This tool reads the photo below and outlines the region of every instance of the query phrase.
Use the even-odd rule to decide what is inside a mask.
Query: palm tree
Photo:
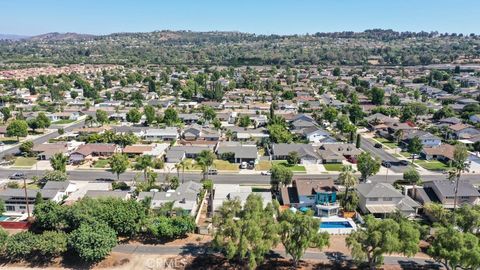
[[[456,145],[455,144],[454,157],[452,161],[452,165],[455,177],[455,182],[456,180],[455,187],[454,199],[453,218],[453,224],[456,224],[456,219],[455,214],[457,206],[457,202],[458,190],[459,183],[462,172],[468,171],[470,165],[467,161],[469,155],[467,147],[462,143],[460,143]],[[453,179],[453,174],[452,177]]]
[[[344,207],[345,206],[347,202],[348,198],[348,194],[351,187],[355,186],[358,182],[358,178],[354,175],[355,171],[353,170],[352,166],[348,165],[349,166],[343,166],[342,170],[338,178],[338,180],[341,184],[345,186],[345,194],[343,202]]]
[[[180,170],[181,166],[180,163],[176,163],[174,166],[177,172],[177,178],[180,178]]]
[[[227,130],[225,134],[225,135],[227,139],[227,141],[231,141],[232,137],[233,139],[233,134],[232,130],[228,129]]]
[[[182,185],[184,182],[184,176],[185,170],[188,165],[186,161],[185,160],[181,160],[178,164],[182,170]]]
[[[55,153],[50,159],[50,163],[53,169],[56,171],[66,172],[67,158],[63,153]]]
[[[402,141],[404,135],[404,131],[401,129],[400,129],[396,131],[394,135],[398,146],[399,146],[401,141]]]
[[[202,167],[203,179],[204,181],[206,178],[206,176],[210,167],[212,166],[214,161],[216,157],[214,153],[212,151],[204,150],[200,152],[196,159],[196,162]]]
[[[142,155],[144,156],[139,156],[136,160],[135,168],[139,170],[143,170],[144,176],[144,180],[147,181],[147,172],[148,168],[152,166],[153,161],[152,160],[152,156],[146,155]]]

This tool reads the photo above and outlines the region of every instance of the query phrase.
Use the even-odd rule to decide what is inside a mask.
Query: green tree
[[[144,108],[144,112],[147,124],[150,125],[154,122],[156,118],[155,109],[153,106],[147,105]]]
[[[68,243],[70,248],[75,252],[76,252],[81,259],[87,262],[94,262],[99,261],[105,258],[117,244],[117,237],[114,230],[104,223],[96,223],[91,225],[89,224],[83,223],[75,230],[70,233]]]
[[[248,128],[246,127],[250,126],[252,121],[251,120],[249,116],[248,115],[244,115],[240,117],[238,121],[238,125],[241,127]]]
[[[358,121],[363,119],[364,115],[363,109],[358,105],[354,104],[356,105],[353,105],[349,106],[349,115],[350,121],[354,124],[356,124]]]
[[[120,174],[124,173],[127,169],[129,164],[129,161],[127,156],[120,153],[115,153],[109,160],[109,162],[110,170],[117,175],[117,179],[119,182]]]
[[[108,115],[106,111],[102,110],[100,110],[100,109],[96,111],[96,121],[101,124],[103,125],[104,124],[108,122]]]
[[[49,127],[51,125],[51,121],[50,120],[45,114],[46,113],[41,112],[37,115],[36,119],[38,124],[38,128],[44,129]]]
[[[225,201],[213,219],[213,223],[216,228],[213,243],[215,247],[220,249],[226,256],[230,260],[242,261],[248,263],[249,268],[253,269],[264,260],[265,255],[278,244],[279,240],[278,229],[278,225],[275,221],[274,217],[275,211],[273,207],[270,203],[264,208],[261,196],[252,194],[247,197],[246,203],[242,209],[239,199]]]
[[[335,67],[333,70],[332,74],[334,75],[332,76],[337,76],[337,77],[341,75],[341,69],[339,67]]]
[[[189,233],[193,232],[196,226],[193,217],[189,216],[176,216],[172,217],[160,216],[153,219],[148,226],[148,232],[157,238],[164,240],[169,240],[178,238],[186,236],[188,232]]]
[[[421,177],[417,170],[413,169],[415,168],[410,168],[403,173],[403,179],[411,184],[415,184],[416,185],[420,183],[421,181]]]
[[[323,118],[329,122],[332,123],[335,121],[338,115],[338,110],[333,107],[327,106],[323,111]]]
[[[410,221],[402,221],[399,223],[391,219],[376,219],[372,216],[366,216],[365,221],[364,228],[351,233],[346,239],[347,246],[350,248],[353,259],[357,261],[366,261],[370,269],[374,269],[379,265],[383,263],[383,255],[396,252],[409,257],[415,255],[419,250],[418,244],[420,239],[420,232]]]
[[[143,155],[136,158],[135,169],[139,170],[143,170],[144,176],[144,180],[146,183],[147,179],[147,170],[153,165],[153,161],[152,156],[148,155]]]
[[[11,112],[10,108],[6,107],[2,107],[1,109],[0,107],[0,113],[2,114],[2,118],[3,122],[7,122],[10,117],[11,119]]]
[[[18,142],[20,137],[26,137],[28,134],[28,125],[26,121],[22,120],[13,120],[7,127],[7,131],[6,129],[7,135],[7,136],[14,137],[16,137]]]
[[[453,158],[452,163],[453,170],[455,177],[455,187],[456,185],[454,196],[453,222],[453,224],[456,224],[456,214],[458,195],[458,189],[461,176],[463,172],[468,171],[469,167],[468,159],[469,153],[467,148],[464,143],[459,143],[455,145]]]
[[[295,166],[300,162],[300,158],[298,152],[294,151],[288,153],[287,160],[288,164]]]
[[[476,233],[477,228],[480,228],[480,206],[476,205],[472,206],[468,204],[462,204],[458,209],[456,215],[456,224],[463,232]]]
[[[208,106],[203,106],[202,109],[203,114],[203,118],[207,121],[211,121],[215,119],[216,117],[216,113],[214,109],[212,107]]]
[[[60,171],[47,171],[42,177],[42,178],[45,182],[50,181],[57,181],[62,182],[60,181],[65,181],[68,179],[68,175],[64,172]]]
[[[37,239],[36,235],[29,231],[25,231],[13,235],[8,238],[5,243],[5,250],[7,257],[13,260],[26,259],[33,253],[35,246],[37,246]]]
[[[131,109],[128,113],[127,111],[126,117],[127,121],[134,124],[139,122],[141,120],[142,114],[139,110],[135,109]]]
[[[294,267],[297,268],[299,260],[302,258],[307,248],[316,248],[321,249],[324,247],[329,245],[329,234],[325,232],[321,233],[318,232],[320,224],[320,220],[318,218],[314,218],[311,211],[304,213],[298,211],[294,213],[288,210],[282,213],[279,217],[279,232],[281,241],[285,248],[287,253],[292,257],[294,263]]]
[[[65,221],[65,208],[57,203],[50,200],[46,200],[41,203],[35,205],[33,212],[33,216],[35,216],[35,222],[34,224],[35,228],[42,230],[42,231],[47,230],[61,230],[66,226]]]
[[[290,131],[288,130],[283,126],[279,124],[268,125],[268,130],[270,137],[271,141],[275,143],[291,143],[293,139],[293,137]]]
[[[34,146],[34,143],[31,141],[25,141],[24,143],[23,141],[19,148],[20,152],[25,155],[30,156],[32,155],[32,150]]]
[[[357,134],[356,139],[356,148],[360,148],[361,146],[361,135],[359,134]]]
[[[421,140],[417,136],[409,140],[407,147],[409,153],[410,152],[412,155],[412,164],[414,164],[415,156],[419,154],[423,148],[423,146]]]
[[[272,166],[271,170],[270,183],[274,192],[278,193],[280,189],[280,185],[284,186],[288,185],[292,182],[293,174],[291,170],[284,166],[277,164],[276,164]]]
[[[203,180],[207,179],[206,178],[206,176],[210,168],[213,164],[216,157],[214,153],[211,151],[207,150],[203,150],[197,155],[196,160],[197,164],[201,166],[203,175]]]
[[[57,257],[61,255],[67,251],[67,246],[68,242],[66,233],[62,232],[54,231],[46,231],[41,234],[37,236],[37,244],[35,248],[39,255],[45,258],[53,258]]]
[[[369,152],[363,152],[358,156],[357,161],[357,167],[361,174],[361,176],[362,180],[366,181],[369,176],[375,175],[379,171],[380,167],[380,160],[372,158]]]
[[[66,171],[66,167],[68,160],[68,158],[62,153],[55,153],[50,159],[50,163],[52,167],[55,171],[59,171],[65,173]]]
[[[167,108],[164,113],[164,117],[163,120],[166,125],[171,126],[179,122],[178,115],[177,111],[173,108],[169,107],[171,108]]]
[[[358,185],[358,180],[354,173],[356,173],[355,172],[352,167],[353,166],[347,165],[349,166],[343,166],[341,173],[339,175],[338,180],[344,187],[345,185],[345,195],[343,199],[342,207],[344,207],[348,204],[348,200],[350,200],[349,196],[349,192],[357,183]]]
[[[373,87],[371,90],[370,95],[371,93],[371,102],[376,105],[381,105],[384,103],[384,99],[385,91],[382,89],[377,87]]]

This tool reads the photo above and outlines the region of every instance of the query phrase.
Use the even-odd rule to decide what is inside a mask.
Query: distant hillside
[[[0,34],[0,40],[19,40],[24,39],[29,37],[27,36],[20,35],[8,34]]]
[[[80,40],[91,39],[95,37],[95,35],[86,34],[70,33],[65,33],[51,32],[53,33],[48,33],[29,37],[29,40],[36,41],[52,41],[71,40]]]
[[[42,63],[69,64],[75,63],[106,64],[128,64],[193,65],[369,65],[424,65],[444,63],[471,63],[480,61],[480,35],[444,34],[436,32],[399,32],[391,30],[374,29],[361,32],[348,32],[317,33],[308,35],[258,35],[249,33],[212,31],[208,32],[176,31],[162,31],[130,33],[115,33],[107,35],[95,35],[72,33],[50,33],[14,41],[0,41],[0,57],[4,64],[13,63],[29,64]]]

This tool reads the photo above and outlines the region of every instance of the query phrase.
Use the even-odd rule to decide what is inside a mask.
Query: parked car
[[[356,158],[352,156],[348,156],[347,159],[347,161],[353,164],[356,164],[357,163],[357,159]]]
[[[10,175],[9,179],[14,180],[19,180],[26,179],[26,175],[23,173],[15,173],[11,175]]]
[[[416,154],[413,154],[412,153],[411,158],[418,159],[420,158],[420,155]]]
[[[248,165],[248,163],[246,162],[242,162],[240,166],[240,169],[247,169]]]
[[[267,176],[271,175],[271,171],[270,170],[268,171],[263,171],[262,170],[261,175],[266,175]]]
[[[114,182],[114,179],[108,178],[98,178],[95,180],[99,181],[108,182]]]
[[[401,160],[400,159],[399,164],[403,166],[408,166],[409,165],[409,161],[405,160]]]
[[[217,175],[218,173],[219,172],[215,169],[212,169],[208,170],[207,174],[210,175]]]
[[[374,146],[376,148],[383,148],[383,145],[380,143],[375,143]]]
[[[387,168],[390,168],[392,166],[390,162],[388,161],[382,161],[381,165]]]

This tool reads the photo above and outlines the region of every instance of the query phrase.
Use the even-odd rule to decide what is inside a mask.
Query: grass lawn
[[[18,157],[15,161],[13,166],[16,167],[30,167],[36,164],[37,160],[35,157]]]
[[[98,160],[97,160],[93,166],[95,168],[104,168],[108,167],[109,159],[100,159]]]
[[[214,164],[213,167],[218,170],[238,171],[239,171],[239,165],[234,163],[231,163],[227,161],[221,160],[214,160]]]
[[[0,137],[0,142],[1,142],[7,145],[10,144],[14,144],[18,143],[17,138],[13,137]]]
[[[412,159],[411,158],[412,155],[408,152],[406,152],[402,151],[401,153],[400,151],[400,155],[408,159]]]
[[[286,162],[288,161],[279,160],[281,161],[273,161],[274,164],[282,165],[283,166],[290,169],[293,172],[306,172],[306,170],[304,166],[302,165],[291,165]]]
[[[31,183],[27,184],[27,189],[31,189],[36,190],[40,189],[40,186],[36,183]]]
[[[68,120],[59,120],[52,123],[53,124],[63,125],[64,124],[69,124],[75,122],[75,120],[70,120],[66,119]]]
[[[396,143],[384,138],[376,138],[374,139],[378,141],[387,147],[388,148],[393,149],[398,148],[398,145]]]
[[[446,164],[439,161],[433,160],[429,161],[425,160],[415,160],[415,164],[417,164],[424,168],[425,169],[435,171],[442,171],[450,169],[450,167]]]
[[[195,161],[196,160],[190,159],[185,159],[185,161],[187,165],[185,169],[187,171],[195,170],[199,171],[197,170],[202,170],[201,166],[197,165]]]
[[[255,166],[255,170],[260,171],[267,171],[271,169],[272,165],[273,164],[269,161],[267,160],[260,160],[258,164]]]
[[[341,171],[343,167],[343,164],[339,163],[335,163],[331,164],[323,164],[323,165],[327,171]]]

